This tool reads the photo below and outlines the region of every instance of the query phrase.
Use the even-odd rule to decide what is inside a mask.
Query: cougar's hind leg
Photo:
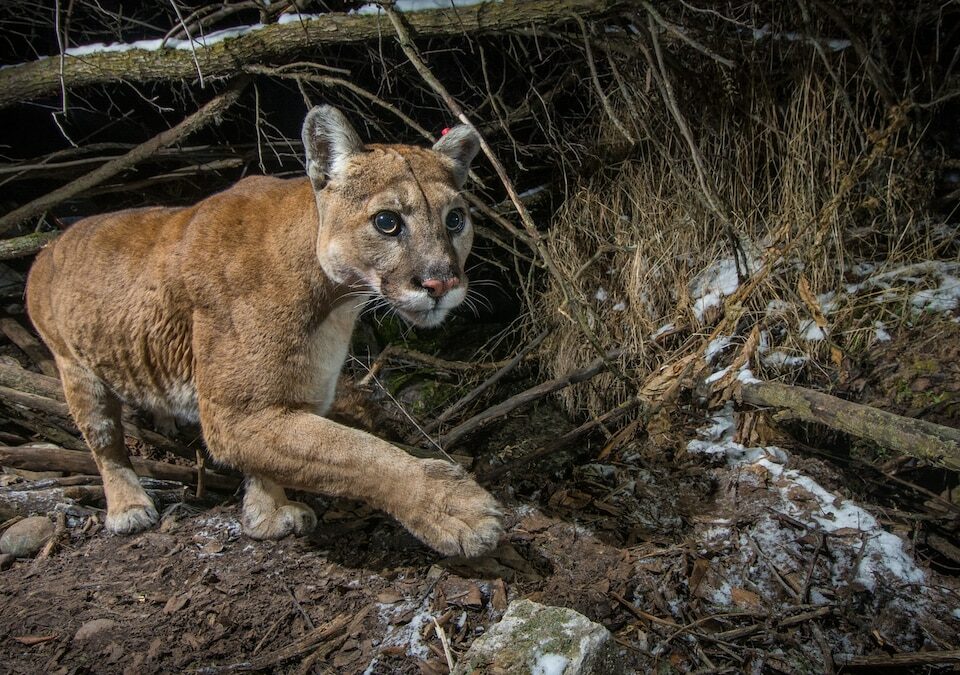
[[[158,513],[152,501],[140,484],[131,464],[123,439],[121,420],[121,402],[98,377],[82,366],[68,359],[57,358],[68,407],[92,453],[102,478],[107,504],[106,529],[116,533],[132,533],[146,529],[158,522]]]
[[[244,532],[253,539],[278,539],[290,534],[303,535],[313,530],[317,523],[317,519],[312,509],[304,504],[286,499],[284,488],[264,477],[248,476],[242,509],[242,521]]]

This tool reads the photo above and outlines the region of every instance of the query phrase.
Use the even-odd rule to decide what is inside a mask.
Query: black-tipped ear
[[[302,137],[306,153],[306,170],[316,190],[322,188],[329,178],[338,174],[343,168],[348,157],[361,150],[363,143],[345,116],[337,109],[327,104],[312,108],[306,116],[302,132]]]
[[[470,165],[480,148],[479,137],[472,127],[465,125],[459,125],[449,130],[432,148],[448,157],[454,162],[454,175],[458,188],[464,185],[469,171]]]

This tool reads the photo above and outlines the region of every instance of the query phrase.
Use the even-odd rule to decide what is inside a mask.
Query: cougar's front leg
[[[270,408],[254,412],[238,410],[201,398],[200,411],[206,441],[214,457],[259,478],[260,482],[250,501],[250,512],[265,512],[280,504],[272,513],[284,513],[289,505],[280,503],[282,492],[273,492],[273,503],[255,510],[253,503],[261,501],[265,493],[263,477],[279,485],[361,500],[392,515],[414,535],[437,551],[449,555],[476,556],[495,546],[502,531],[500,508],[494,498],[456,466],[439,460],[420,460],[367,433],[340,425],[310,413],[279,408]],[[274,523],[288,515],[267,519]],[[247,518],[247,500],[243,515]]]
[[[118,533],[134,533],[145,529],[158,522],[158,513],[152,501],[140,484],[124,444],[121,422],[121,402],[104,383],[85,367],[69,359],[58,357],[56,359],[69,409],[91,451],[102,478],[107,505],[106,529]]]

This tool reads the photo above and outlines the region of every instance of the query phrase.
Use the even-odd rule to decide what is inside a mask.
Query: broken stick
[[[806,421],[818,423],[873,442],[893,451],[930,462],[956,471],[960,470],[960,430],[887,412],[870,406],[854,403],[826,394],[802,387],[773,382],[743,384],[741,396],[743,401],[752,405],[783,408],[793,417]]]
[[[441,446],[447,450],[466,435],[508,414],[518,408],[575,384],[589,380],[604,370],[610,361],[622,355],[622,350],[613,350],[603,357],[595,359],[588,366],[578,369],[560,377],[544,382],[517,394],[463,422],[441,438]]]
[[[35,471],[65,471],[84,474],[97,474],[98,470],[92,454],[84,451],[68,450],[59,448],[24,446],[14,447],[0,446],[0,465]],[[134,468],[138,475],[195,485],[197,481],[197,471],[193,468],[155,461],[131,458]],[[229,491],[235,490],[241,481],[240,477],[205,471],[205,484],[208,488]]]

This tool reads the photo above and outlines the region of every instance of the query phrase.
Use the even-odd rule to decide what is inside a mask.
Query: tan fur
[[[462,299],[467,284],[462,270],[473,237],[471,224],[460,235],[448,232],[443,221],[450,208],[465,208],[459,190],[475,148],[468,129],[430,149],[407,146],[362,146],[338,111],[325,107],[310,112],[304,131],[310,179],[248,178],[192,207],[139,209],[93,217],[77,223],[38,256],[28,280],[28,307],[33,323],[56,357],[70,408],[93,453],[103,477],[108,504],[107,528],[119,532],[138,531],[156,523],[157,512],[136,478],[125,449],[120,424],[120,401],[200,423],[212,457],[250,475],[243,510],[244,530],[255,538],[274,538],[310,530],[317,520],[307,506],[286,500],[282,486],[360,499],[393,515],[417,537],[442,553],[476,555],[495,544],[501,531],[499,509],[492,497],[455,467],[444,462],[416,459],[374,436],[325,420],[356,316],[366,301],[387,301],[412,323],[435,326]],[[403,214],[404,237],[385,237],[370,221],[383,208]],[[460,281],[445,297],[431,298],[419,281],[441,275]]]

